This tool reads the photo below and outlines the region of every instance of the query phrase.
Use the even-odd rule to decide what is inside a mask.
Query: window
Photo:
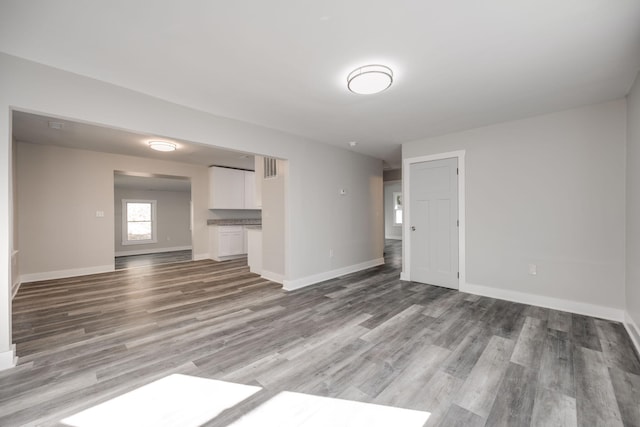
[[[156,200],[130,200],[122,199],[122,205],[123,210],[122,213],[123,220],[122,233],[122,244],[127,245],[157,243],[156,230]]]
[[[394,202],[394,225],[397,226],[403,225],[402,224],[403,213],[402,208],[402,193],[398,192],[394,192],[393,194]]]

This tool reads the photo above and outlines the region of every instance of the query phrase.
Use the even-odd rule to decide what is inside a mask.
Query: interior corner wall
[[[640,345],[640,224],[638,220],[640,216],[640,72],[627,98],[627,127],[626,180],[626,279],[625,285],[627,322],[633,325],[632,329],[635,335],[636,345]]]
[[[526,296],[529,301],[566,302],[568,308],[620,318],[624,306],[625,220],[625,175],[626,101],[620,100],[407,143],[402,148],[404,159],[465,149],[466,179],[466,283],[460,289],[482,289],[493,295]],[[537,275],[528,274],[529,264],[537,265]]]
[[[18,206],[21,214],[19,219],[20,275],[26,281],[112,270],[115,256],[114,243],[114,170],[190,177],[194,204],[194,253],[208,253],[208,242],[206,225],[208,196],[207,167],[166,161],[19,142],[17,146]],[[104,211],[104,217],[96,217],[96,211]]]
[[[191,200],[191,191],[168,191],[119,188],[114,189],[114,238],[115,256],[121,256],[132,254],[152,253],[191,249],[192,247],[190,224],[191,220],[190,208]],[[143,200],[156,200],[157,242],[153,243],[130,245],[122,245],[123,237],[122,233],[123,227],[123,210],[122,199]]]
[[[402,240],[402,225],[394,225],[395,203],[393,193],[402,192],[402,183],[397,181],[395,182],[384,182],[384,195],[385,217],[385,239],[391,239]]]

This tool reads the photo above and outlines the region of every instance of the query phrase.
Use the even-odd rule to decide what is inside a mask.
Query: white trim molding
[[[208,253],[202,253],[198,254],[193,254],[193,260],[196,261],[207,259],[210,259],[210,254]]]
[[[283,289],[291,291],[316,284],[328,280],[377,266],[384,264],[384,257],[376,259],[325,272],[293,280],[284,280]],[[265,277],[265,273],[263,270],[263,277]]]
[[[410,203],[410,166],[415,163],[419,163],[452,158],[457,158],[458,162],[458,207],[459,225],[458,229],[459,271],[458,289],[462,290],[462,288],[466,282],[466,246],[465,185],[466,170],[465,165],[465,150],[459,150],[457,151],[447,152],[430,155],[409,158],[403,159],[402,177],[403,191],[404,216],[402,250],[403,248],[401,280],[411,281],[411,266],[410,262],[411,250],[410,216],[411,212]]]
[[[116,257],[122,256],[139,255],[161,253],[177,251],[192,250],[192,246],[179,246],[177,247],[160,248],[144,249],[128,251],[120,251],[115,253]]]
[[[26,274],[21,276],[20,280],[22,284],[38,281],[59,279],[87,275],[111,272],[115,271],[114,263],[109,265],[96,266],[90,267],[73,269],[52,271],[48,272]]]
[[[279,284],[283,284],[284,280],[284,275],[264,270],[262,270],[261,275],[261,277],[265,279]]]
[[[16,355],[16,347],[14,343],[10,350],[4,352],[0,352],[0,371],[15,367],[17,364],[18,357]]]
[[[624,322],[624,310],[615,308],[597,305],[570,300],[545,296],[510,290],[468,283],[466,283],[458,289],[463,292],[530,305],[564,311],[572,313],[621,322]]]
[[[640,328],[634,321],[627,311],[624,312],[625,317],[623,323],[636,349],[636,351],[640,356]]]

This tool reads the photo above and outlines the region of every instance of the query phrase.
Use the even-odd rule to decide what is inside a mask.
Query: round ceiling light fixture
[[[393,81],[393,72],[389,67],[382,65],[366,65],[358,68],[351,72],[347,78],[349,90],[357,94],[373,94],[381,92],[390,87]]]
[[[158,151],[166,152],[175,151],[177,147],[176,144],[168,142],[162,141],[151,141],[147,143],[151,149]]]

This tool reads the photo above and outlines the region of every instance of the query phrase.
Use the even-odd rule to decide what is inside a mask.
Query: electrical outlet
[[[105,216],[104,211],[96,211],[96,217],[101,218]]]
[[[535,264],[529,264],[529,268],[528,269],[529,275],[537,275],[537,265]]]

